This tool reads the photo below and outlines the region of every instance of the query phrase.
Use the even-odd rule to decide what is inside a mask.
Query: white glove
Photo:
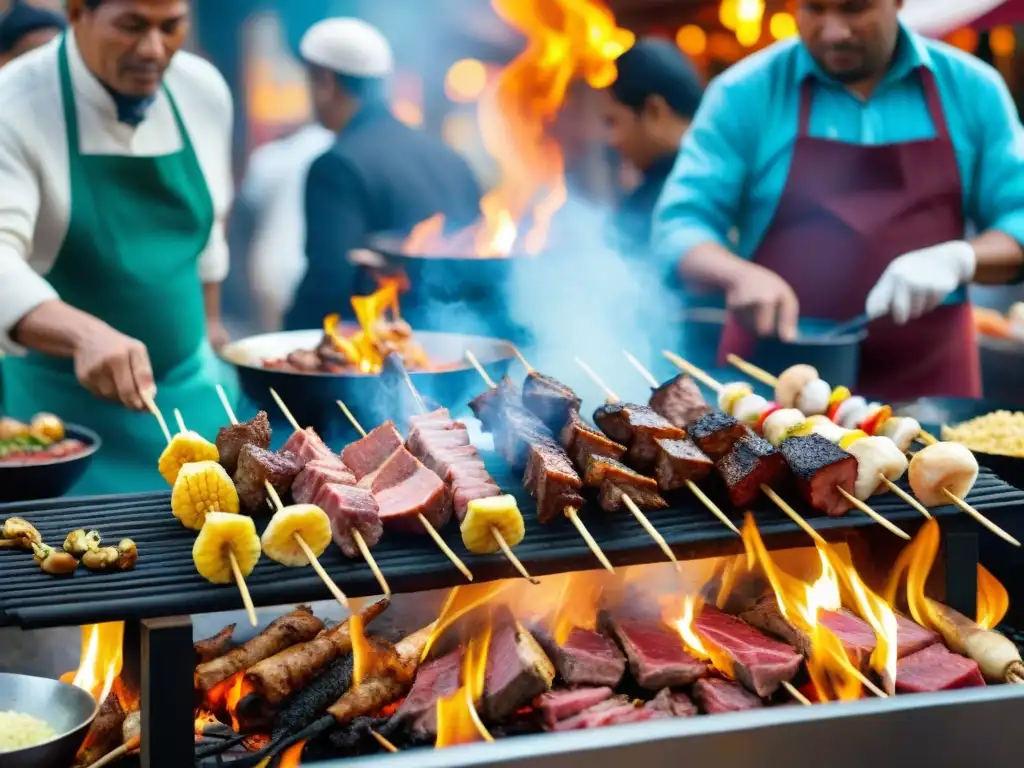
[[[904,325],[908,320],[916,318],[940,305],[947,295],[973,279],[976,268],[976,255],[972,246],[965,241],[951,241],[939,245],[907,253],[894,260],[887,268],[867,297],[866,313],[872,320],[890,314],[897,325]]]

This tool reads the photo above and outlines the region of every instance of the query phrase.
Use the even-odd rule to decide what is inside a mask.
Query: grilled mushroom
[[[34,553],[34,559],[44,573],[60,576],[71,574],[77,568],[78,562],[72,555],[41,543],[33,542],[31,546]]]
[[[123,539],[117,547],[111,546],[94,548],[84,553],[82,557],[82,564],[91,571],[98,572],[106,572],[122,570],[129,570],[133,568],[138,558],[137,547],[131,539]]]
[[[86,532],[84,529],[78,529],[68,534],[63,544],[63,550],[72,555],[80,558],[89,551],[100,547],[101,543],[101,536],[99,532],[94,530]]]
[[[135,566],[139,558],[137,547],[133,540],[126,538],[120,541],[117,547],[119,555],[118,568],[123,571],[132,570]]]
[[[0,530],[0,548],[18,548],[33,552],[33,545],[42,544],[42,537],[36,528],[31,523],[21,518],[13,517],[7,519]]]

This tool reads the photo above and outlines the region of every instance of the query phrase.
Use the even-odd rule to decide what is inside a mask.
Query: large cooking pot
[[[84,740],[97,711],[96,703],[86,690],[54,680],[11,673],[0,673],[0,712],[13,711],[33,716],[46,722],[56,734],[54,738],[36,746],[5,752],[0,745],[0,765],[5,768],[63,768],[70,765]]]
[[[266,411],[279,424],[282,416],[270,393],[271,387],[277,392],[302,426],[313,426],[327,439],[352,440],[357,436],[335,402],[341,399],[364,425],[369,428],[390,418],[397,419],[408,413],[409,389],[403,377],[352,372],[344,374],[300,373],[263,368],[261,360],[283,358],[295,350],[316,348],[323,337],[320,329],[263,334],[233,342],[222,349],[221,357],[236,368],[243,393],[255,407]],[[465,350],[471,350],[495,381],[504,375],[514,354],[509,342],[487,337],[416,330],[415,339],[441,370],[426,372],[410,371],[410,377],[421,396],[457,413],[465,409],[466,402],[486,387],[477,371],[465,361]]]
[[[980,336],[978,340],[980,355],[983,390],[985,398],[1015,404],[1017,410],[1024,410],[1024,343],[1014,340],[998,339],[984,336]]]

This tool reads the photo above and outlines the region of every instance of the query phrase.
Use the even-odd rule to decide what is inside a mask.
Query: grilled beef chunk
[[[684,428],[714,410],[706,402],[699,388],[692,378],[684,374],[679,374],[652,391],[649,404],[652,409],[677,427]]]
[[[668,503],[660,496],[656,480],[640,474],[613,459],[591,456],[586,466],[586,471],[583,479],[585,485],[600,488],[599,503],[602,509],[609,512],[620,511],[625,506],[623,495],[628,496],[640,509],[663,509],[668,507]]]
[[[507,609],[500,609],[496,618],[488,650],[483,701],[483,714],[488,721],[499,722],[530,702],[537,696],[551,688],[555,673],[554,667],[540,646],[527,630],[517,621]]]
[[[686,434],[684,430],[672,424],[647,406],[631,404],[607,404],[595,410],[594,421],[609,437],[618,442],[628,446],[627,463],[643,472],[654,466],[658,452],[657,440],[662,438],[675,439],[683,439]]]
[[[762,698],[772,695],[782,683],[791,681],[800,668],[803,658],[791,647],[768,637],[744,622],[709,605],[705,605],[694,623],[694,628],[699,637],[726,654],[732,663],[733,673],[738,681]]]
[[[564,644],[558,645],[553,636],[543,631],[534,631],[534,635],[554,664],[560,678],[566,685],[573,686],[581,685],[618,686],[625,670],[626,660],[616,643],[604,634],[591,630],[576,627],[571,630]]]
[[[577,714],[556,723],[553,730],[558,731],[580,730],[616,724],[623,718],[638,710],[624,694],[612,697],[590,707]]]
[[[345,555],[350,558],[361,557],[361,551],[355,541],[353,531],[358,531],[367,547],[371,548],[378,543],[383,533],[383,524],[381,520],[377,501],[369,491],[350,485],[327,483],[320,488],[313,502],[327,514],[331,521],[333,540]]]
[[[659,449],[655,469],[655,475],[658,486],[662,491],[674,491],[686,486],[687,481],[699,482],[709,475],[714,466],[712,461],[690,440],[660,439],[656,441]]]
[[[346,447],[342,452],[341,458],[344,463],[352,472],[358,481],[362,481],[380,468],[393,453],[403,445],[403,440],[392,422],[388,421],[375,428],[364,437]]]
[[[708,666],[685,651],[677,631],[655,618],[604,613],[601,618],[602,626],[618,640],[626,655],[632,675],[640,686],[646,689],[656,691],[664,687],[686,686],[707,675]]]
[[[750,432],[747,427],[731,416],[716,410],[699,418],[687,427],[687,434],[707,456],[716,461],[728,453],[736,442],[746,437]]]
[[[233,634],[236,624],[232,623],[221,629],[216,635],[197,641],[194,645],[194,650],[196,661],[196,666],[209,662],[225,654],[233,645]]]
[[[344,465],[339,458],[334,457],[330,459],[315,459],[308,462],[296,478],[292,486],[292,494],[294,501],[298,504],[306,504],[313,503],[321,488],[326,484],[355,485],[356,481],[354,476]]]
[[[985,682],[978,665],[974,660],[953,653],[939,642],[922,650],[902,658],[897,663],[897,671],[895,685],[897,691],[905,693],[924,692],[932,692],[984,686]]]
[[[536,416],[519,404],[510,402],[505,405],[502,417],[494,434],[495,448],[512,467],[519,468],[525,467],[528,461],[531,447],[534,443],[545,441],[555,442],[553,435]]]
[[[611,687],[583,687],[575,689],[562,689],[549,691],[541,695],[534,700],[533,705],[540,710],[546,727],[554,728],[559,721],[565,720],[611,698],[613,692]]]
[[[486,391],[469,401],[469,407],[480,422],[484,431],[494,433],[503,417],[502,413],[506,402],[520,402],[520,395],[517,385],[507,375],[498,382],[497,386]]]
[[[551,377],[532,370],[527,376],[522,389],[522,401],[525,407],[534,413],[551,431],[556,433],[562,429],[572,413],[579,410],[582,400],[571,388]]]
[[[410,727],[415,733],[433,736],[437,735],[437,701],[453,694],[460,688],[461,672],[464,650],[461,646],[446,655],[430,661],[419,668],[413,687],[394,715],[406,727]]]
[[[726,484],[730,499],[733,505],[740,508],[748,506],[753,503],[761,492],[760,488],[762,484],[772,486],[785,476],[788,470],[784,456],[764,439],[748,432],[744,438],[735,442],[731,450],[716,462],[716,468]]]
[[[400,446],[374,474],[370,490],[378,504],[380,520],[385,526],[404,533],[426,533],[425,529],[417,517],[421,514],[437,529],[443,527],[451,517],[452,507],[447,488],[437,475],[428,469],[404,448]]]
[[[237,468],[239,453],[244,445],[251,444],[263,449],[269,449],[271,437],[271,429],[267,413],[261,410],[254,418],[249,421],[220,428],[217,435],[216,444],[219,454],[219,462],[230,475],[234,474]]]
[[[856,458],[835,444],[820,435],[813,434],[805,437],[793,437],[782,442],[780,449],[795,479],[797,487],[806,502],[815,509],[833,517],[841,516],[853,506],[840,492],[839,487],[853,495],[858,466]]]
[[[656,715],[678,717],[687,717],[696,715],[698,711],[696,706],[690,698],[683,692],[674,692],[669,688],[663,688],[656,697],[645,704],[644,708],[655,713]]]
[[[264,503],[267,497],[265,481],[269,481],[280,495],[284,495],[291,487],[294,480],[306,463],[300,456],[287,452],[275,453],[251,444],[245,444],[239,453],[238,464],[233,478],[242,507],[252,515],[266,510]]]
[[[338,458],[324,442],[316,432],[311,427],[293,433],[282,447],[282,451],[294,453],[307,461],[318,459],[331,461]]]
[[[529,457],[523,481],[525,486],[536,501],[538,520],[543,524],[556,519],[569,508],[578,510],[583,504],[583,498],[578,494],[583,484],[564,451],[553,439],[539,439],[529,448]]]
[[[573,462],[576,467],[586,467],[588,459],[592,456],[605,457],[620,461],[625,456],[627,449],[591,427],[585,422],[577,410],[569,413],[569,418],[559,435],[559,441]]]
[[[901,658],[915,653],[941,641],[938,634],[897,613],[896,617],[897,631],[897,656]]]
[[[710,714],[743,711],[764,706],[762,700],[735,682],[720,678],[706,678],[695,683],[692,692],[694,698],[699,706],[705,713]]]

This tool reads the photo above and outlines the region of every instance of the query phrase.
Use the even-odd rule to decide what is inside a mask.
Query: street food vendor
[[[793,339],[800,316],[844,321],[866,314],[873,319],[861,350],[859,391],[894,401],[927,395],[980,396],[979,359],[966,292],[967,283],[1006,284],[1021,277],[1024,249],[1024,132],[1008,89],[996,71],[970,55],[912,33],[897,19],[903,0],[800,0],[795,7],[800,36],[779,42],[736,65],[711,83],[657,209],[654,238],[660,255],[677,259],[683,276],[722,286],[732,316],[723,336],[721,352],[748,353],[754,334]],[[726,233],[735,225],[740,234],[734,247]],[[965,238],[969,225],[978,236]]]
[[[375,27],[353,18],[331,18],[310,27],[299,48],[308,69],[317,120],[338,135],[332,147],[309,167],[305,195],[307,268],[284,322],[287,329],[318,328],[329,313],[352,317],[350,299],[356,287],[357,268],[349,259],[349,252],[365,246],[373,233],[408,234],[416,224],[440,212],[452,228],[469,225],[479,216],[480,188],[467,162],[439,138],[406,125],[390,114],[387,80],[393,71],[393,53],[387,41]]]
[[[145,397],[154,395],[164,412],[180,407],[188,427],[210,437],[224,420],[213,386],[217,365],[208,342],[224,340],[219,313],[219,287],[228,266],[222,223],[232,195],[230,160],[231,97],[218,71],[198,57],[179,51],[189,33],[189,0],[71,0],[68,4],[70,32],[0,72],[0,101],[5,109],[0,134],[0,341],[7,354],[3,362],[6,410],[19,419],[43,410],[97,430],[104,442],[76,492],[101,493],[158,488],[162,481],[155,468],[164,440],[155,422],[146,412]]]
[[[37,7],[23,0],[14,0],[5,14],[0,15],[0,67],[29,52],[48,43],[64,29],[65,21],[61,14],[46,8]]]

